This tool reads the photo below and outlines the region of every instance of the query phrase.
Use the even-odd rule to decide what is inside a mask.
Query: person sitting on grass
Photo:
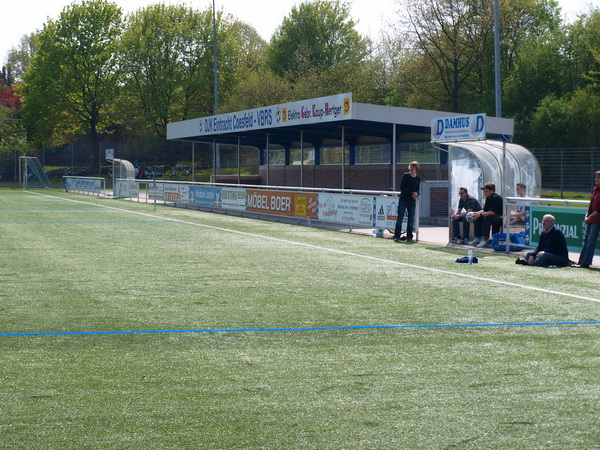
[[[516,260],[515,263],[525,265],[546,267],[551,266],[567,266],[571,265],[565,237],[561,230],[555,226],[555,217],[549,214],[543,216],[542,223],[543,231],[540,236],[538,245],[533,252],[527,253],[525,257],[522,257]]]

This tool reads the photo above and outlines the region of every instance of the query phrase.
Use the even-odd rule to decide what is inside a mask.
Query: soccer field
[[[419,243],[400,243],[340,232],[174,208],[51,191],[4,190],[0,191],[0,448],[542,448],[594,448],[600,446],[600,298],[597,270],[551,269],[518,266],[505,254],[477,253],[478,265],[455,264],[464,251]]]

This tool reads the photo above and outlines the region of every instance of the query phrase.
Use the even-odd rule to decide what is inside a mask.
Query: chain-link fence
[[[207,181],[214,172],[225,174],[237,174],[238,158],[237,146],[219,144],[215,150],[213,144],[174,141],[148,140],[142,143],[134,143],[110,141],[104,141],[97,145],[89,143],[81,143],[66,145],[54,148],[43,147],[33,156],[37,156],[51,180],[60,180],[64,175],[83,176],[100,176],[107,177],[111,174],[112,163],[106,160],[106,150],[110,149],[114,150],[114,157],[132,162],[137,169],[136,173],[141,177],[150,178],[155,176],[167,179],[186,181]],[[258,175],[259,153],[255,147],[240,147],[239,162],[244,175]],[[0,159],[0,181],[18,181],[18,155],[16,151],[12,157],[7,155]],[[215,159],[215,151],[219,155]]]
[[[215,170],[220,174],[237,174],[238,160],[237,147],[233,145],[218,145],[218,156],[215,160],[215,149],[212,144],[171,141],[149,139],[146,141],[133,143],[105,141],[97,145],[81,143],[53,148],[42,148],[36,154],[51,180],[61,179],[63,175],[88,176],[108,176],[112,165],[105,159],[106,149],[114,149],[114,157],[128,160],[141,169],[146,177],[155,176],[172,180],[192,180],[192,164],[194,168],[194,181],[208,181]],[[542,174],[542,190],[559,192],[561,196],[565,192],[588,193],[594,186],[594,171],[600,170],[600,147],[592,148],[535,148],[531,150],[539,162]],[[239,158],[242,175],[258,175],[260,152],[253,147],[241,147]],[[6,155],[0,159],[0,182],[17,181],[18,175],[18,155],[15,151],[14,156]]]
[[[600,148],[554,148],[532,149],[540,165],[542,177],[542,188],[547,191],[553,191],[560,192],[561,195],[566,192],[587,193],[594,187],[594,172],[600,169]]]

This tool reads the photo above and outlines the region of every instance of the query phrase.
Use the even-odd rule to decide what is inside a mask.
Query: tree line
[[[356,102],[457,112],[495,114],[494,0],[398,0],[386,29],[375,41],[359,34],[348,3],[342,0],[316,0],[295,5],[266,43],[253,27],[230,14],[180,5],[153,4],[127,15],[115,4],[107,0],[82,0],[67,6],[56,20],[48,20],[40,31],[23,37],[19,46],[10,51],[0,74],[0,119],[19,119],[0,121],[0,151],[27,153],[37,146],[55,146],[85,138],[98,143],[101,139],[136,140],[152,136],[164,140],[167,123],[215,114],[214,50],[216,41],[218,68],[218,106],[221,113],[352,91]],[[516,119],[515,142],[530,147],[592,147],[600,144],[600,9],[591,7],[571,23],[565,22],[556,0],[503,0],[499,2],[500,63],[502,86],[502,116]]]

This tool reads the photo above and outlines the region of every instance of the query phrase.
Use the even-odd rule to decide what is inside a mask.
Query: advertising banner
[[[542,223],[542,219],[545,214],[552,214],[556,220],[555,226],[559,227],[565,236],[568,247],[570,251],[580,251],[584,237],[586,225],[584,221],[586,208],[560,207],[538,207],[532,206],[530,209],[529,223],[530,245],[535,247],[539,242],[539,236],[543,230]],[[596,254],[600,249],[600,242],[596,242]]]
[[[371,226],[373,223],[373,202],[374,200],[372,196],[349,195],[337,194],[319,194],[318,217],[319,220],[355,225]]]
[[[242,210],[242,211],[246,209],[246,189],[222,188],[221,193],[221,207],[225,209],[238,210]]]
[[[139,198],[139,187],[138,183],[134,180],[117,180],[115,183],[115,196],[123,198]]]
[[[486,114],[478,114],[476,115],[453,116],[442,118],[433,119],[431,123],[431,142],[465,141],[466,140],[481,140],[486,138]]]
[[[221,188],[217,188],[200,186],[189,186],[188,203],[198,205],[204,206],[219,207],[221,206]]]
[[[398,212],[398,197],[376,197],[374,205],[375,219],[374,227],[390,230],[394,230],[396,224]]]
[[[337,95],[263,107],[254,109],[235,112],[171,123],[167,127],[168,139],[175,139],[193,136],[209,136],[215,134],[264,129],[275,127],[310,124],[352,119],[352,93]]]
[[[295,216],[300,217],[305,217],[311,219],[317,219],[318,194],[314,193],[296,193],[294,202],[295,208]]]
[[[170,184],[164,184],[164,200],[167,202],[183,202],[183,190],[185,187],[186,198],[187,200],[187,186],[182,185]]]
[[[162,201],[164,200],[165,186],[164,184],[160,183],[150,183],[147,187],[148,195],[148,199],[154,200],[158,200]]]
[[[286,216],[305,217],[313,219],[317,218],[317,193],[303,193],[278,191],[246,189],[246,211]]]
[[[75,190],[100,194],[101,192],[102,184],[101,180],[92,179],[74,178],[65,178],[64,187],[67,190]]]

